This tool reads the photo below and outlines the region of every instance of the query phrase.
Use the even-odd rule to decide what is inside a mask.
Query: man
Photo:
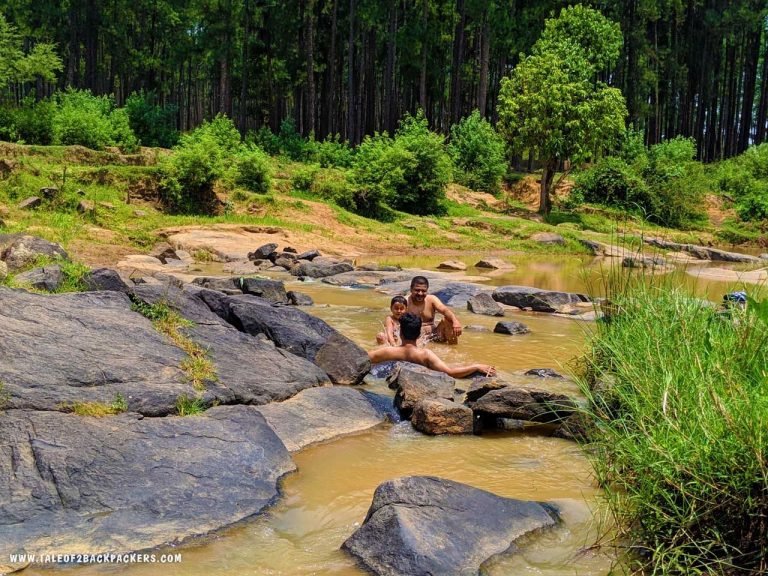
[[[375,349],[368,352],[369,358],[373,364],[392,360],[412,362],[437,371],[443,372],[455,378],[463,378],[478,372],[488,376],[493,376],[497,373],[493,366],[482,364],[475,364],[455,366],[449,366],[444,362],[433,352],[425,348],[418,348],[417,341],[421,333],[422,321],[416,314],[406,313],[400,318],[400,334],[403,345],[395,347],[384,347]]]
[[[412,280],[410,286],[410,294],[407,299],[407,312],[415,314],[421,318],[423,326],[423,335],[426,339],[438,342],[443,342],[451,344],[457,344],[458,338],[462,332],[462,326],[453,311],[442,303],[436,296],[428,294],[429,284],[428,279],[423,276],[415,276]],[[443,319],[435,327],[435,315],[436,311],[443,315]]]

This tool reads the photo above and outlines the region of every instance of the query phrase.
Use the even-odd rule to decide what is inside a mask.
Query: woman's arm
[[[395,334],[396,322],[391,316],[387,316],[385,323],[385,328],[387,341],[390,346],[398,346],[399,343]]]

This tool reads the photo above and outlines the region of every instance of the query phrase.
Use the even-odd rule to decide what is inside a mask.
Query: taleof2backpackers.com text
[[[12,564],[20,563],[25,564],[122,564],[149,563],[182,563],[182,553],[166,554],[140,553],[132,553],[116,554],[112,553],[92,554],[28,554],[9,554],[9,559]]]

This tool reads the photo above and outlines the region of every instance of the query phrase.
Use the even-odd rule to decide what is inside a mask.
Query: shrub
[[[451,138],[448,150],[459,173],[459,182],[471,188],[493,192],[497,191],[502,178],[506,171],[505,147],[503,139],[476,109],[470,116],[464,118],[451,128]]]
[[[280,140],[278,136],[272,133],[268,126],[262,126],[256,131],[249,131],[246,137],[246,144],[257,146],[269,154],[274,156],[280,154]]]
[[[354,159],[354,150],[349,146],[348,142],[341,140],[339,134],[330,136],[323,141],[310,141],[308,145],[310,150],[310,156],[312,161],[317,162],[320,166],[325,168],[329,167],[348,168],[352,166]]]
[[[129,153],[137,151],[139,147],[139,141],[131,128],[128,113],[124,108],[113,110],[110,114],[109,118],[112,130],[112,143],[120,148],[124,152]]]
[[[49,145],[53,142],[53,121],[56,110],[55,102],[47,99],[36,102],[31,98],[27,98],[22,101],[21,107],[14,110],[15,138],[28,144]]]
[[[747,189],[743,191],[736,204],[736,210],[740,218],[745,221],[754,220],[764,220],[768,219],[768,180],[753,180]]]
[[[154,93],[133,92],[125,102],[125,108],[129,117],[130,126],[143,145],[148,146],[170,148],[178,142],[179,134],[176,128],[176,116],[178,109],[175,105],[162,107],[154,103],[155,99]]]
[[[237,152],[241,143],[241,137],[232,120],[223,114],[218,114],[213,120],[205,121],[194,130],[181,136],[179,142],[179,146],[188,146],[203,141],[216,149],[211,152],[220,156]]]
[[[654,212],[648,214],[649,219],[663,225],[678,228],[686,228],[700,224],[705,218],[702,205],[703,193],[708,187],[702,164],[694,160],[696,151],[694,139],[678,137],[651,147],[648,154],[648,164],[643,172],[643,176],[651,192],[657,200],[657,206]]]
[[[53,121],[53,140],[55,144],[64,145],[81,145],[98,150],[113,144],[112,133],[113,129],[109,116],[113,106],[111,98],[107,96],[93,96],[90,91],[69,88],[65,91],[57,94],[58,105]]]
[[[259,148],[254,146],[248,146],[235,157],[234,165],[235,173],[235,184],[243,187],[253,192],[261,193],[265,193],[269,192],[271,183],[271,174],[272,170],[269,156]]]
[[[294,190],[302,192],[309,192],[316,173],[317,173],[319,169],[318,165],[310,164],[302,167],[296,171],[291,181],[291,185]]]
[[[213,184],[222,173],[222,161],[220,152],[210,137],[200,139],[190,140],[176,147],[173,155],[164,161],[160,168],[162,176],[160,190],[164,202],[172,211],[189,213],[204,212],[211,212],[215,199]]]
[[[382,204],[413,214],[434,214],[441,211],[441,201],[445,195],[445,188],[451,177],[451,161],[445,149],[442,137],[429,131],[428,125],[422,111],[415,116],[406,115],[393,140],[385,134],[366,138],[358,148],[354,166],[353,179],[356,186],[355,200],[358,211],[372,216],[381,212]]]
[[[337,169],[325,169],[316,171],[309,191],[314,195],[324,199],[332,201],[339,206],[351,211],[355,211],[357,207],[355,200],[354,188],[349,181],[345,172]]]
[[[643,179],[633,172],[629,165],[621,158],[610,156],[602,159],[594,166],[577,174],[575,178],[575,186],[571,193],[577,198],[581,197],[584,201],[618,207],[630,210],[640,210],[646,212],[654,212],[657,208],[656,200],[650,193]]]
[[[302,161],[307,160],[311,150],[306,140],[298,133],[294,120],[291,118],[286,118],[281,123],[278,137],[280,153],[296,161]]]

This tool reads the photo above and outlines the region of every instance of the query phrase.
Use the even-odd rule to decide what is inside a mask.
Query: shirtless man
[[[416,276],[411,280],[410,289],[410,294],[407,299],[407,312],[420,316],[423,326],[423,335],[426,339],[438,342],[443,342],[451,344],[457,344],[458,338],[462,332],[462,326],[453,311],[442,303],[435,295],[428,295],[429,283],[426,277]],[[435,315],[436,311],[443,315],[443,319],[435,326]]]
[[[402,341],[402,346],[376,348],[368,352],[369,358],[373,364],[391,360],[407,361],[424,366],[433,370],[443,372],[454,378],[463,378],[479,372],[487,376],[493,376],[497,373],[493,366],[482,364],[475,364],[455,366],[450,366],[444,362],[433,352],[425,348],[418,348],[417,341],[421,332],[422,322],[418,315],[406,312],[400,319],[400,334]]]

